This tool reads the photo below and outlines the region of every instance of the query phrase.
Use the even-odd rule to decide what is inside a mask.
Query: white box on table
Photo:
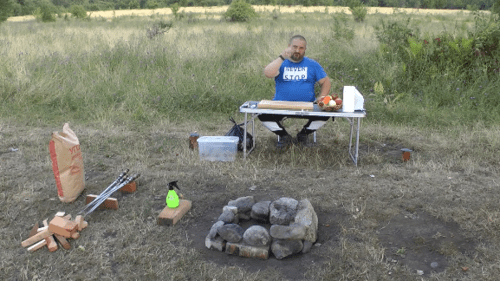
[[[236,156],[239,138],[234,136],[204,136],[197,139],[198,144],[200,160],[217,161],[234,161]]]

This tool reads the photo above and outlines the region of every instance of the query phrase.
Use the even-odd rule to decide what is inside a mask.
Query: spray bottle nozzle
[[[180,189],[177,184],[178,181],[176,180],[177,181],[172,181],[168,183],[169,190],[174,190],[174,187],[178,189],[179,191]]]

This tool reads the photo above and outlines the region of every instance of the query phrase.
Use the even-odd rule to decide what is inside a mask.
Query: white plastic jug
[[[353,86],[344,86],[343,95],[343,112],[354,112],[355,98],[355,94],[356,88]]]
[[[356,110],[364,110],[364,99],[360,92],[354,87],[356,86],[344,86],[343,95],[343,112],[353,112]]]

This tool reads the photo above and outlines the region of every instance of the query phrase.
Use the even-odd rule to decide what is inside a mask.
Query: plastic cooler
[[[236,156],[239,139],[238,137],[230,136],[204,136],[197,139],[199,150],[200,160],[217,161],[234,161]]]

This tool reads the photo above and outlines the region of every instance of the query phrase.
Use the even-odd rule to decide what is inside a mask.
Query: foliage
[[[360,22],[364,21],[367,14],[368,10],[362,3],[360,0],[351,0],[348,6],[353,16],[355,21]]]
[[[150,28],[147,29],[147,37],[150,39],[152,39],[167,32],[173,25],[173,24],[174,23],[170,22],[159,21],[159,22],[155,24]]]
[[[44,22],[52,22],[56,21],[56,17],[57,9],[49,0],[43,0],[40,4],[40,6],[35,10],[34,15],[36,19],[41,21]]]
[[[227,10],[224,15],[226,19],[231,20],[229,21],[243,22],[247,21],[253,18],[257,17],[257,14],[252,6],[248,3],[243,0],[236,0],[238,1],[233,1]]]
[[[1,23],[7,20],[8,17],[12,15],[13,9],[13,4],[11,0],[0,0],[0,23]]]
[[[72,5],[69,10],[72,16],[78,19],[84,19],[88,18],[87,12],[83,6],[81,5]]]
[[[170,7],[172,12],[172,13],[177,20],[179,17],[178,10],[179,12],[180,6],[177,4],[179,3],[176,3],[174,4]]]

